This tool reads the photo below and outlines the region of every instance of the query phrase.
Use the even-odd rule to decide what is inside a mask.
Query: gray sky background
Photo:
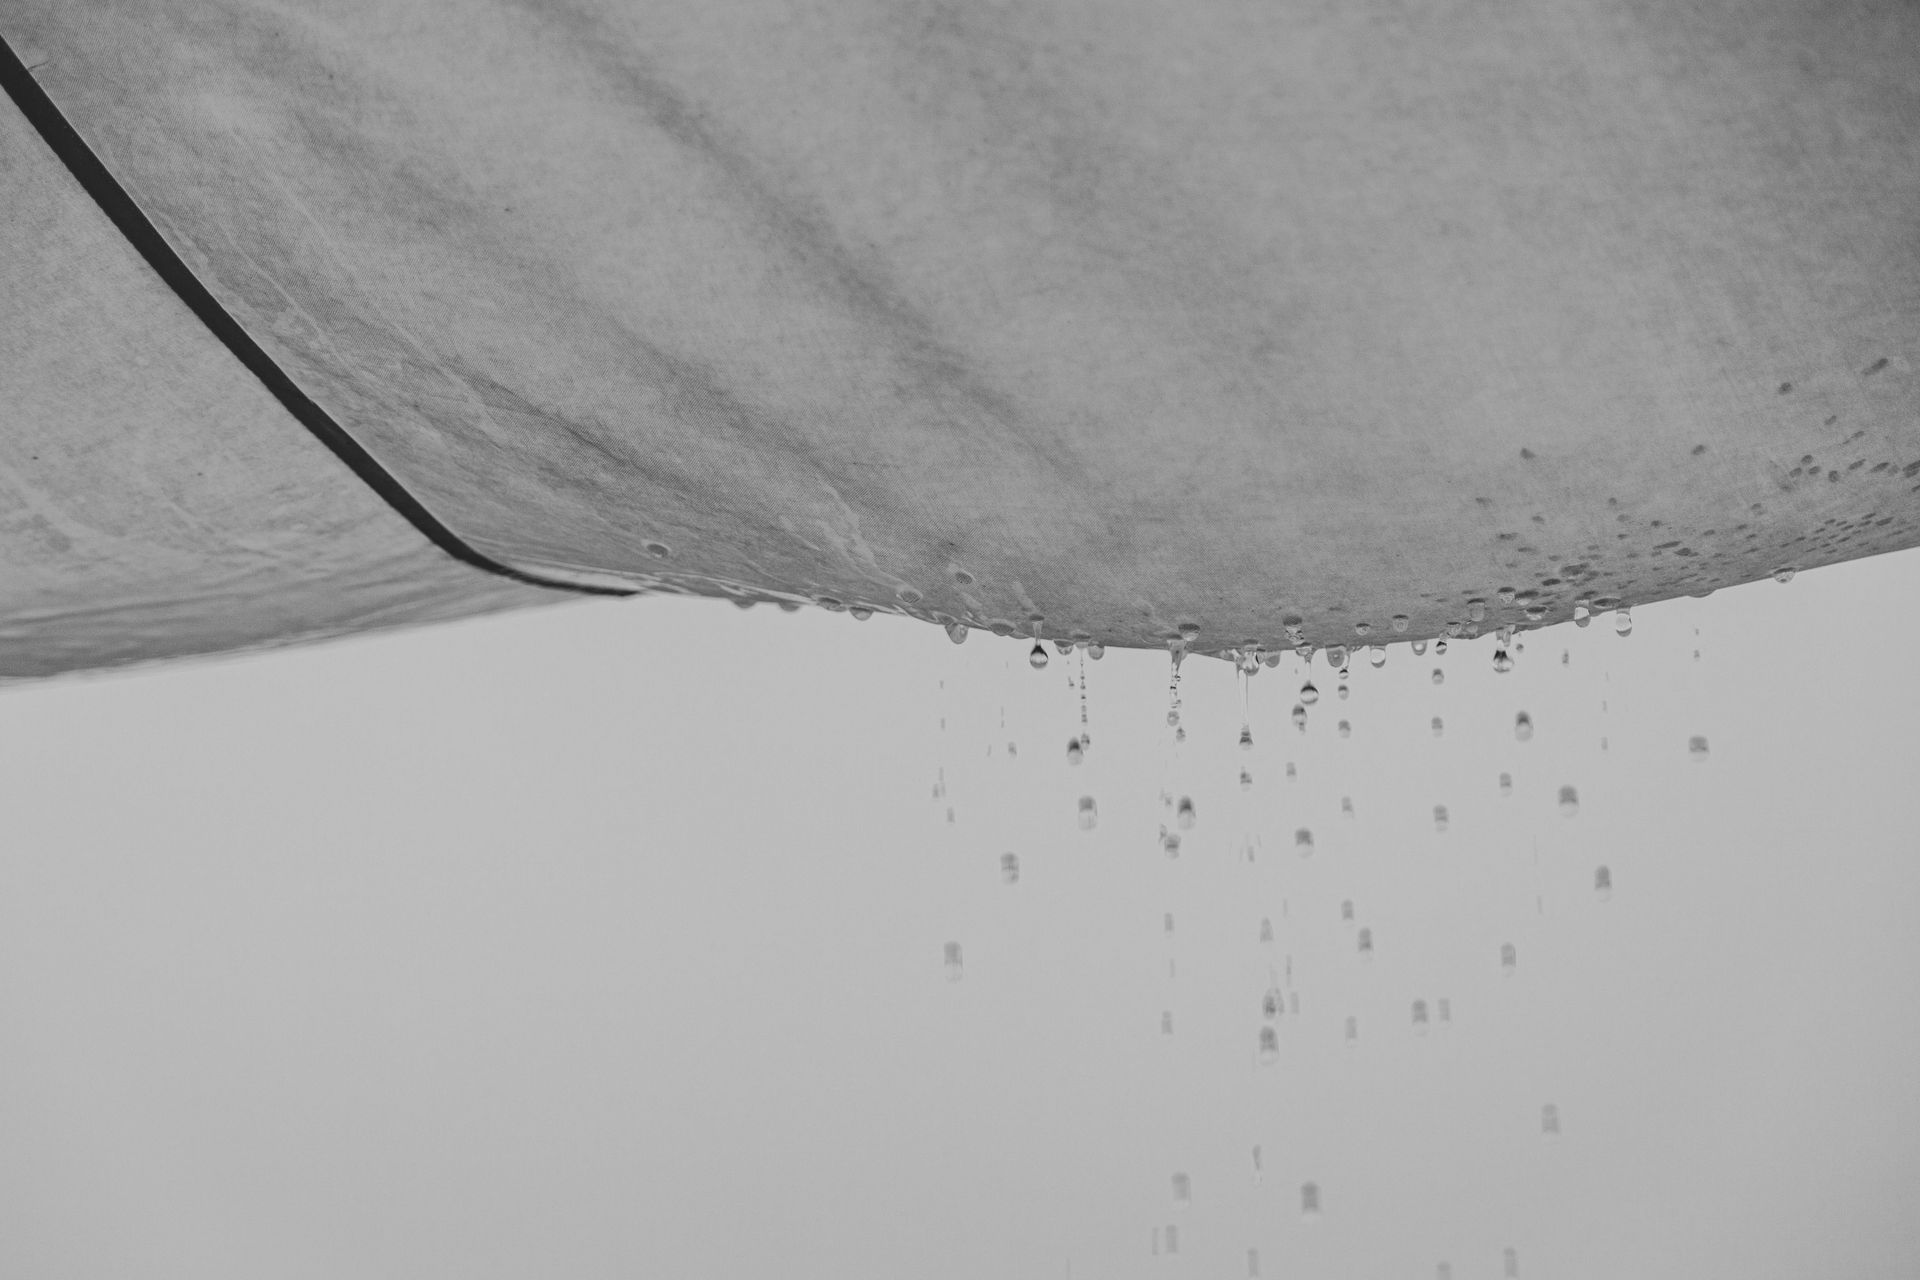
[[[1920,689],[1900,642],[1920,629],[1920,555],[1905,553],[1641,610],[1624,641],[1604,618],[1531,635],[1512,675],[1491,672],[1488,640],[1355,670],[1346,702],[1322,663],[1307,732],[1286,723],[1299,678],[1291,659],[1252,682],[1253,752],[1235,751],[1240,699],[1224,663],[1186,664],[1187,744],[1165,727],[1165,655],[1116,651],[1088,668],[1093,747],[1077,769],[1063,752],[1079,721],[1069,659],[1031,671],[1021,645],[980,634],[958,649],[931,626],[669,599],[573,606],[288,653],[7,691],[0,758],[9,822],[0,868],[0,1271],[17,1276],[1243,1276],[1253,1247],[1266,1277],[1498,1276],[1510,1245],[1525,1277],[1910,1277],[1920,1270],[1920,1021],[1913,1005],[1920,881],[1910,814]],[[1299,996],[1272,1067],[1254,1059],[1269,975]],[[1161,793],[1193,796],[1200,816],[1176,862],[1160,853]],[[1415,1037],[1410,1002],[1446,998],[1452,1025]],[[1180,1225],[1180,1255],[1152,1256],[1153,1228]],[[946,941],[964,945],[965,979],[944,979]],[[1075,829],[1080,794],[1098,798],[1098,829]],[[1305,1180],[1321,1187],[1321,1219],[1300,1217]],[[1565,1136],[1543,1142],[1540,1109],[1552,1103]],[[1173,1173],[1191,1175],[1193,1205],[1174,1206]],[[1563,819],[1554,796],[1570,782],[1582,809]],[[1357,925],[1374,930],[1376,959],[1358,960]],[[1591,887],[1603,862],[1616,888],[1603,904]]]

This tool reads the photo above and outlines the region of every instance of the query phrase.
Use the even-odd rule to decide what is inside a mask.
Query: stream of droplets
[[[1300,786],[1296,759],[1284,759],[1284,773],[1268,781],[1252,752],[1261,731],[1252,690],[1264,671],[1289,685],[1281,755],[1292,757],[1322,717],[1314,660],[1322,661],[1342,704],[1351,698],[1349,649],[1337,645],[1318,653],[1303,641],[1288,652],[1239,647],[1218,653],[1233,664],[1239,716],[1237,788],[1244,801],[1237,812],[1206,814],[1185,787],[1188,720],[1183,700],[1183,668],[1198,638],[1198,628],[1184,627],[1169,648],[1164,738],[1158,755],[1160,820],[1155,841],[1158,855],[1173,864],[1195,853],[1195,841],[1217,822],[1238,860],[1256,864],[1267,846],[1267,828],[1302,806],[1293,794]],[[1248,1064],[1254,1072],[1274,1072],[1286,1058],[1290,1039],[1310,1034],[1300,1023],[1303,995],[1294,982],[1292,903],[1284,894],[1275,901],[1249,905],[1248,929],[1262,956],[1259,1000],[1247,1013]],[[1081,784],[1092,754],[1088,665],[1105,651],[1088,641],[1055,641],[1057,654],[1074,660],[1065,682],[1070,694],[1071,724],[1063,752],[1073,783]],[[1151,1223],[1148,1248],[1153,1257],[1175,1257],[1191,1244],[1188,1217],[1209,1200],[1209,1190],[1184,1169],[1167,1173],[1173,1219]],[[1487,768],[1486,791],[1508,804],[1516,791],[1515,773],[1539,764],[1534,715],[1524,705],[1511,711],[1510,769]],[[1491,636],[1491,669],[1504,678],[1520,663],[1568,668],[1572,655],[1541,632],[1531,637],[1539,653],[1528,653],[1528,642],[1507,626]],[[1348,936],[1352,963],[1367,965],[1380,948],[1393,946],[1350,896],[1331,902],[1303,902],[1308,913],[1334,912]],[[1157,1037],[1170,1040],[1178,1036],[1178,934],[1174,910],[1162,910],[1158,941],[1166,962]],[[1452,995],[1426,992],[1406,996],[1406,1031],[1417,1039],[1449,1032],[1455,1020]],[[1331,724],[1338,741],[1388,732],[1394,710],[1374,707],[1366,716],[1343,711]],[[932,795],[949,826],[959,820],[947,793],[947,756],[962,745],[946,739],[948,693],[941,681],[942,759],[936,766]],[[1531,1106],[1541,1141],[1562,1138],[1561,1108],[1554,1100],[1515,1098],[1516,1123]],[[1431,658],[1430,685],[1445,697],[1447,638],[1408,644],[1410,658]],[[1294,1184],[1299,1218],[1309,1224],[1323,1215],[1323,1188],[1309,1169]],[[1508,938],[1486,941],[1485,964],[1509,980],[1521,971],[1519,947]],[[1575,781],[1541,782],[1534,771],[1529,786],[1546,787],[1560,816],[1574,820],[1582,811]],[[1096,788],[1068,787],[1079,832],[1094,833],[1100,818]],[[1311,825],[1297,825],[1282,843],[1294,859],[1312,859],[1318,845]],[[1615,888],[1612,869],[1599,861],[1590,865],[1591,904],[1607,902]],[[1352,1052],[1361,1043],[1361,1020],[1356,1012],[1338,1011],[1336,1042]],[[1020,853],[1006,849],[997,858],[1001,882],[1017,891],[1022,882]],[[1430,801],[1432,839],[1443,840],[1450,827],[1449,796]],[[1266,1148],[1249,1133],[1251,1183],[1262,1184],[1269,1170]],[[1273,1246],[1244,1241],[1247,1276],[1260,1277],[1263,1255],[1273,1264]],[[963,980],[961,940],[943,942],[946,980]],[[1497,1250],[1500,1275],[1519,1276],[1519,1249],[1508,1243]],[[1708,758],[1707,737],[1697,734],[1675,747],[1694,763]],[[1028,664],[1045,672],[1050,661],[1035,622]],[[1006,737],[1004,707],[988,755],[1003,743],[1008,760],[1018,757],[1018,743]],[[1365,667],[1379,671],[1391,660],[1386,646],[1368,644]],[[1613,631],[1629,636],[1633,619],[1623,607],[1614,612]],[[1432,739],[1447,737],[1446,716],[1426,717]],[[1340,796],[1341,821],[1357,819],[1352,795]],[[1531,896],[1537,912],[1545,911],[1545,892],[1537,883]],[[1585,629],[1592,613],[1582,606],[1574,625]],[[1451,1261],[1437,1261],[1435,1275],[1451,1275]],[[1609,700],[1601,698],[1597,711],[1604,729]],[[1540,865],[1540,838],[1533,837],[1533,865]],[[1208,1230],[1232,1231],[1233,1224],[1213,1221]],[[1325,1202],[1337,1206],[1342,1195],[1335,1186]],[[1495,1258],[1474,1269],[1491,1273]]]

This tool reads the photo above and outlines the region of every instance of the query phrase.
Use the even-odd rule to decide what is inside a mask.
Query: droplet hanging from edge
[[[1317,1218],[1321,1211],[1320,1191],[1316,1183],[1310,1181],[1303,1184],[1301,1190],[1301,1209],[1303,1218],[1310,1219]]]
[[[874,610],[866,606],[852,606],[849,610],[850,616],[856,620],[864,622],[873,616]]]
[[[1436,656],[1444,656],[1448,650],[1448,643],[1446,637],[1442,637],[1435,640],[1434,652]],[[1457,627],[1454,630],[1454,634],[1458,634]]]
[[[1418,640],[1411,642],[1410,647],[1412,653],[1416,656],[1424,656],[1428,648],[1428,642],[1425,640]]]
[[[1512,789],[1512,780],[1510,774],[1504,772],[1499,775],[1498,783],[1499,793],[1502,797],[1510,796]]]
[[[1340,645],[1334,645],[1328,647],[1325,651],[1326,660],[1331,668],[1338,670],[1345,668],[1348,662],[1348,650],[1346,646]]]
[[[1534,731],[1534,725],[1529,713],[1522,711],[1516,714],[1514,725],[1514,735],[1517,740],[1523,742],[1530,741]]]
[[[1385,647],[1378,645],[1373,645],[1368,647],[1368,658],[1370,665],[1377,669],[1383,667],[1387,658],[1387,653]]]
[[[1276,1028],[1264,1026],[1259,1029],[1257,1056],[1261,1066],[1271,1066],[1277,1059],[1279,1052],[1279,1045]]]
[[[1433,809],[1433,816],[1436,832],[1443,833],[1447,831],[1449,818],[1447,807],[1443,805],[1436,805]]]
[[[1564,785],[1559,788],[1558,799],[1559,810],[1564,817],[1574,817],[1579,811],[1579,802],[1577,790],[1573,785]]]
[[[1517,951],[1515,945],[1511,943],[1503,943],[1500,948],[1500,961],[1503,972],[1510,977],[1517,966]]]
[[[1104,657],[1105,650],[1104,645],[1098,642],[1088,642],[1085,649],[1087,656],[1096,661]]]
[[[1182,831],[1192,829],[1196,821],[1196,812],[1194,804],[1190,797],[1182,796],[1178,803],[1176,811],[1176,824]]]
[[[1302,857],[1308,857],[1313,853],[1314,843],[1311,831],[1305,827],[1297,829],[1295,836],[1296,852]]]
[[[1589,602],[1583,599],[1575,603],[1573,610],[1573,620],[1577,628],[1586,628],[1591,620],[1591,612]]]
[[[1010,885],[1017,884],[1020,877],[1020,864],[1017,855],[1009,852],[1001,856],[1001,871],[1003,880]]]
[[[1616,633],[1623,637],[1630,635],[1634,627],[1629,608],[1625,606],[1620,606],[1614,612],[1614,625]]]
[[[1094,798],[1089,795],[1083,795],[1078,802],[1078,827],[1083,831],[1092,831],[1097,824],[1097,809]]]
[[[945,624],[945,630],[951,642],[956,645],[964,643],[967,638],[968,632],[966,625],[957,621]]]
[[[1318,690],[1310,679],[1301,686],[1299,693],[1299,703],[1309,706],[1315,704],[1319,697]]]
[[[1031,666],[1036,669],[1046,668],[1049,662],[1049,656],[1043,643],[1036,640],[1029,654],[1029,661]]]
[[[1689,741],[1689,757],[1697,762],[1703,761],[1708,757],[1709,751],[1707,737],[1699,735],[1693,735]]]
[[[1612,890],[1612,882],[1610,869],[1603,865],[1596,868],[1594,879],[1595,893],[1602,902],[1610,898]]]
[[[1789,566],[1783,566],[1772,572],[1773,580],[1783,585],[1790,583],[1796,575],[1796,569]]]
[[[1561,1132],[1561,1123],[1559,1111],[1557,1105],[1549,1103],[1543,1106],[1541,1117],[1541,1129],[1543,1137],[1550,1141],[1559,1139]]]
[[[956,982],[961,979],[963,971],[961,945],[957,942],[946,942],[944,949],[944,962],[947,979],[951,982]]]
[[[1502,648],[1494,650],[1492,661],[1494,672],[1503,674],[1511,671],[1513,667],[1513,661],[1506,649]]]

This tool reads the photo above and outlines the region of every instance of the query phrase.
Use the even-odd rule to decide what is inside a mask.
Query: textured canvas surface
[[[311,395],[474,548],[525,570],[681,590],[793,596],[1155,646],[1190,621],[1201,645],[1347,640],[1405,614],[1412,636],[1457,623],[1566,618],[1578,599],[1641,602],[1919,542],[1920,9],[1888,2],[1554,0],[1534,6],[1244,3],[612,3],[23,3],[0,20],[60,106],[225,305]]]

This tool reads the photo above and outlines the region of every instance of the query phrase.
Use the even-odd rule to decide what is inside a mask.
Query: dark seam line
[[[444,552],[468,565],[524,584],[591,595],[626,596],[638,594],[637,590],[577,584],[545,578],[495,561],[467,544],[432,513],[323,409],[308,397],[201,283],[37,83],[4,37],[0,37],[0,86],[48,146],[131,245],[189,309],[301,424],[390,506]]]

